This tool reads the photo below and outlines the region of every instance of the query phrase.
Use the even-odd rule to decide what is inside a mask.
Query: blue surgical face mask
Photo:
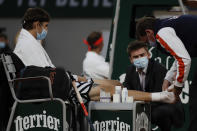
[[[1,49],[6,47],[6,46],[5,42],[0,42],[0,47]]]
[[[150,46],[154,47],[158,47],[157,46],[156,40],[155,42],[149,40],[148,42]]]
[[[37,32],[37,40],[42,40],[46,38],[47,34],[47,29],[46,31],[43,27],[42,30],[42,32],[40,33]]]
[[[133,61],[134,66],[136,66],[136,68],[141,69],[139,68],[144,68],[148,66],[148,59],[145,55],[145,57],[137,58],[139,59],[134,59],[134,63]]]

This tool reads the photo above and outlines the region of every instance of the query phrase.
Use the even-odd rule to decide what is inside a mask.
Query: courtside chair
[[[13,105],[8,123],[6,131],[54,131],[68,131],[69,126],[66,120],[66,107],[65,103],[62,99],[53,97],[51,82],[49,78],[45,76],[30,77],[22,78],[17,78],[16,75],[16,69],[11,56],[7,54],[1,54],[1,58],[6,75],[11,92],[12,95],[15,101]],[[50,98],[33,99],[23,100],[17,97],[17,95],[14,89],[19,87],[22,82],[26,81],[26,82],[31,80],[32,81],[36,82],[38,80],[42,80],[40,79],[47,81],[49,90],[49,94]]]

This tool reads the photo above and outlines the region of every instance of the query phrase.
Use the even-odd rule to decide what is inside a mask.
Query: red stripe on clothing
[[[171,55],[175,57],[178,62],[179,66],[178,71],[179,69],[179,75],[177,79],[178,82],[182,83],[183,81],[184,76],[184,72],[185,66],[183,61],[182,58],[177,55],[168,45],[157,33],[156,38],[157,39],[158,39],[160,43],[166,50],[170,52]]]

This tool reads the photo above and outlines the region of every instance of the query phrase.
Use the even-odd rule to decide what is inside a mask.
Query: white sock
[[[151,93],[151,98],[153,102],[159,102],[161,100],[161,96],[160,92],[156,93]]]
[[[175,96],[173,92],[172,92],[165,91],[161,92],[161,102],[168,103],[174,103],[175,101]]]
[[[175,100],[175,96],[173,92],[163,91],[164,92],[152,93],[151,94],[151,98],[153,102],[160,102],[169,103],[173,103]]]

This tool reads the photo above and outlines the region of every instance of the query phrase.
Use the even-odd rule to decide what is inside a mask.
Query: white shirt
[[[140,79],[140,84],[144,92],[145,90],[145,80],[147,69],[147,67],[145,67],[140,73],[136,67],[136,73],[137,71]]]
[[[100,55],[95,52],[91,51],[88,51],[86,54],[86,56],[83,62],[83,71],[84,75],[97,79],[105,79],[109,77],[109,63],[105,62],[105,59]]]
[[[19,35],[16,46],[14,50],[14,52],[22,61],[25,65],[26,66],[35,65],[33,66],[46,67],[55,67],[52,63],[47,53],[43,47],[42,46],[39,40],[36,40],[31,33],[24,29],[22,29]]]

